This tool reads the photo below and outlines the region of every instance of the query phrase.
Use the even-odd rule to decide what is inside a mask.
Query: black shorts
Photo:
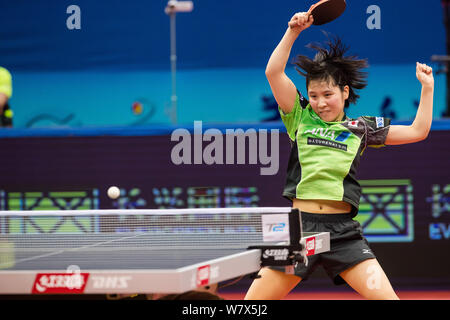
[[[306,267],[303,263],[299,263],[295,269],[295,275],[301,277],[303,281],[307,279],[319,265],[322,265],[328,275],[333,281],[336,286],[345,283],[339,274],[349,268],[365,260],[369,259],[376,258],[369,246],[368,242],[363,235],[361,225],[356,221],[352,219],[350,214],[317,214],[302,212],[302,224],[303,232],[330,232],[330,251],[319,254],[308,256],[308,264]],[[270,267],[276,270],[284,271],[284,267]]]

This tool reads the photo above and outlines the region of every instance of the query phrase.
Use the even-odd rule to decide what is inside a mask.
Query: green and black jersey
[[[291,200],[295,198],[302,199],[316,199],[344,201],[352,205],[352,217],[357,215],[361,193],[361,188],[356,178],[356,174],[362,154],[366,147],[383,147],[390,125],[390,119],[381,117],[373,117],[363,116],[356,119],[345,117],[344,121],[334,122],[325,122],[315,113],[307,100],[298,92],[294,108],[290,113],[286,114],[279,108],[282,120],[285,125],[292,144],[291,154],[288,165],[286,182],[283,196]]]

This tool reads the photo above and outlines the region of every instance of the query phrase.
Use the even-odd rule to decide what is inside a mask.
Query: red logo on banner
[[[206,266],[199,267],[197,270],[197,286],[204,286],[209,284],[210,274],[210,265],[206,265]]]
[[[34,294],[46,293],[51,294],[79,294],[83,293],[88,279],[89,273],[41,273],[37,274],[33,285],[32,292]]]
[[[306,240],[306,245],[307,255],[314,255],[315,253],[315,238],[311,238]]]

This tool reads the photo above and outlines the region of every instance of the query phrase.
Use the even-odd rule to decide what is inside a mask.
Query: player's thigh
[[[356,265],[340,273],[340,275],[349,285],[366,299],[380,300],[389,299],[399,299],[391,286],[390,282],[385,273],[376,259],[369,259],[363,261]]]
[[[249,289],[245,297],[246,300],[279,300],[285,298],[289,293],[301,280],[301,278],[297,276],[268,268],[262,268],[258,274],[260,277],[254,280]]]

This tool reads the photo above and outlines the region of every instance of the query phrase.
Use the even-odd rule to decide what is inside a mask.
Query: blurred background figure
[[[0,67],[0,127],[12,127],[13,112],[10,107],[8,102],[12,95],[12,77],[10,73],[6,68]]]

